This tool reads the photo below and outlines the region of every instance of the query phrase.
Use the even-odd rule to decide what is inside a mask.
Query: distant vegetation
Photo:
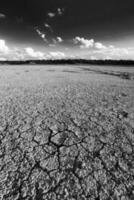
[[[95,64],[100,65],[125,65],[134,66],[134,61],[132,60],[93,60],[77,59],[63,59],[61,60],[33,60],[17,61],[0,61],[0,64],[12,64],[10,65],[16,64],[20,64],[18,65],[25,64],[84,64],[97,65]]]

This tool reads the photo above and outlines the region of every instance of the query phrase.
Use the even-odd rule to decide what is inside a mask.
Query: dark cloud
[[[5,13],[10,17],[14,17],[23,18],[25,22],[32,24],[35,24],[43,22],[46,18],[48,13],[55,13],[57,9],[60,4],[61,3],[56,3],[52,0],[16,0],[10,1],[12,0],[1,0],[0,3],[0,7],[2,11],[3,9]]]
[[[132,29],[132,26],[134,18],[134,1],[132,0],[81,0],[77,1],[75,0],[69,1],[66,0],[65,9],[65,15],[60,19],[60,23],[57,24],[58,28],[57,29],[63,30],[63,31],[72,33],[76,34],[80,34],[85,32],[89,34],[101,32],[102,29],[102,34],[104,34],[106,30],[110,34],[115,33],[130,29],[130,26]],[[64,26],[64,31],[63,29]]]
[[[36,26],[46,35],[45,31],[49,31],[53,38],[59,35],[64,38],[78,35],[81,37],[86,37],[90,35],[90,37],[104,37],[107,35],[111,37],[116,36],[121,36],[121,34],[128,34],[128,29],[132,35],[134,32],[133,22],[134,20],[134,0],[0,0],[0,13],[4,13],[7,19],[7,24],[9,35],[12,28],[12,22],[21,24],[22,28],[20,29],[24,29],[24,26],[31,27],[31,32]],[[0,24],[0,31],[6,25]],[[48,24],[50,26],[45,28],[44,24]],[[49,27],[53,30],[54,34],[52,34]],[[23,36],[23,30],[22,32],[22,38]],[[18,25],[16,25],[17,30]],[[26,36],[29,37],[29,35]]]
[[[72,23],[71,24],[75,22],[77,26],[80,22],[88,23],[86,22],[94,23],[92,22],[102,21],[113,20],[117,18],[123,19],[126,17],[134,16],[134,6],[133,8],[134,3],[133,0],[100,0],[67,0],[34,0],[1,0],[0,3],[0,7],[7,15],[12,16],[23,17],[27,22],[32,23],[40,23],[40,22],[45,20],[49,12],[50,16],[50,17],[55,15],[57,11],[61,16],[64,11],[65,8],[66,12],[66,17],[69,17],[73,20],[69,22]],[[67,21],[65,22],[68,22],[67,18],[65,18]]]

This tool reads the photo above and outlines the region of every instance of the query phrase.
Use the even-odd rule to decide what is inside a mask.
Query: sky
[[[16,60],[39,59],[64,59],[68,58],[97,59],[134,59],[134,0],[11,0],[0,0],[0,60]]]

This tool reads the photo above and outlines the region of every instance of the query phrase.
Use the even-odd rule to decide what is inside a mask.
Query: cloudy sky
[[[31,59],[50,59],[73,58],[98,59],[134,59],[134,0],[0,0],[0,60],[15,60],[22,59],[20,60]]]

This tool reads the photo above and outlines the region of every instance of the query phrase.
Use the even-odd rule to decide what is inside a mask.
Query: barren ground
[[[86,66],[79,65],[70,66],[66,65],[62,66],[45,66],[41,65],[17,66],[8,66],[0,66],[0,200],[102,200],[134,200],[134,67]]]

